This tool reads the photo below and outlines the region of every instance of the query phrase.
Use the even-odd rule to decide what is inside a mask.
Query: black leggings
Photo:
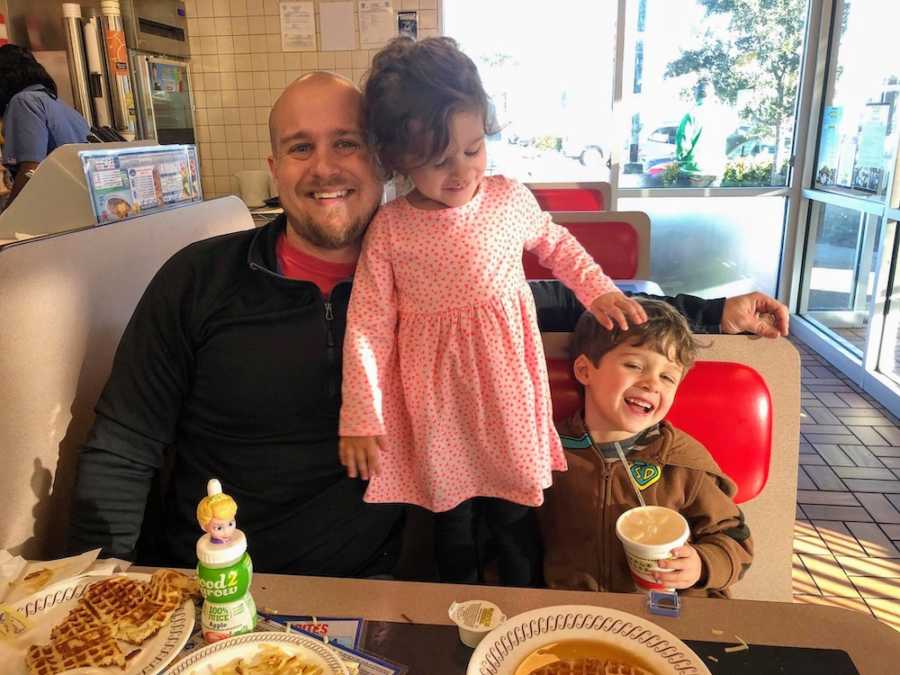
[[[498,556],[498,570],[501,584],[508,586],[539,586],[541,582],[541,549],[535,512],[532,508],[495,498],[476,498],[465,501],[452,510],[435,514],[435,558],[441,581],[451,583],[477,583],[480,579],[480,558],[478,530],[477,524],[484,521],[495,544]]]

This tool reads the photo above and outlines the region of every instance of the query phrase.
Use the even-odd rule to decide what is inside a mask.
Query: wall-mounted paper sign
[[[383,46],[397,34],[397,27],[394,21],[394,13],[391,0],[359,0],[360,41],[362,46],[372,48]]]
[[[417,37],[417,33],[418,19],[416,11],[405,11],[401,12],[398,12],[398,35],[409,37],[416,41]]]
[[[329,2],[319,4],[321,29],[322,51],[342,51],[351,50],[356,48],[354,15],[352,2]]]
[[[282,44],[283,51],[316,51],[316,33],[314,3],[307,1],[300,1],[280,2],[280,9]]]

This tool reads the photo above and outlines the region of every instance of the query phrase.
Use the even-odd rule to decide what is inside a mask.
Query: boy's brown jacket
[[[546,501],[539,513],[545,549],[544,570],[546,583],[550,588],[619,592],[635,591],[622,546],[615,535],[615,523],[619,514],[639,504],[620,461],[607,462],[594,447],[579,413],[557,427],[567,453],[568,471],[555,473],[553,486],[545,492]],[[693,438],[664,421],[659,426],[660,434],[645,446],[639,446],[627,455],[633,474],[643,487],[642,494],[647,504],[665,506],[678,511],[688,520],[691,530],[690,544],[696,548],[703,564],[703,574],[691,590],[703,595],[724,596],[727,588],[743,577],[752,562],[753,546],[743,515],[731,499],[736,491],[734,483],[723,474],[707,450]]]

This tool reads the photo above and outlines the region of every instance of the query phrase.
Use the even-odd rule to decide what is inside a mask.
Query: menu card
[[[196,147],[192,145],[167,145],[80,152],[92,205],[98,225],[104,224],[195,202],[203,201]]]

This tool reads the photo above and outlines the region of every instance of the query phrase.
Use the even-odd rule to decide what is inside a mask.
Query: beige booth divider
[[[239,198],[228,197],[117,223],[28,240],[0,248],[0,432],[2,516],[0,520],[0,549],[8,549],[31,559],[48,559],[62,554],[78,448],[85,439],[94,417],[93,407],[108,376],[116,346],[136,304],[153,275],[171,255],[193,241],[254,227],[249,213]]]
[[[733,587],[733,594],[735,598],[791,602],[792,595],[791,577],[792,571],[793,533],[796,510],[800,412],[800,362],[798,352],[787,339],[771,340],[747,336],[703,335],[702,342],[711,346],[700,351],[700,360],[728,361],[745,364],[757,370],[765,380],[771,394],[774,412],[772,453],[768,480],[762,492],[755,498],[741,505],[751,530],[755,547],[754,563],[744,579]],[[548,356],[566,358],[570,333],[544,333],[544,345]],[[710,419],[709,424],[728,424],[727,420]]]

